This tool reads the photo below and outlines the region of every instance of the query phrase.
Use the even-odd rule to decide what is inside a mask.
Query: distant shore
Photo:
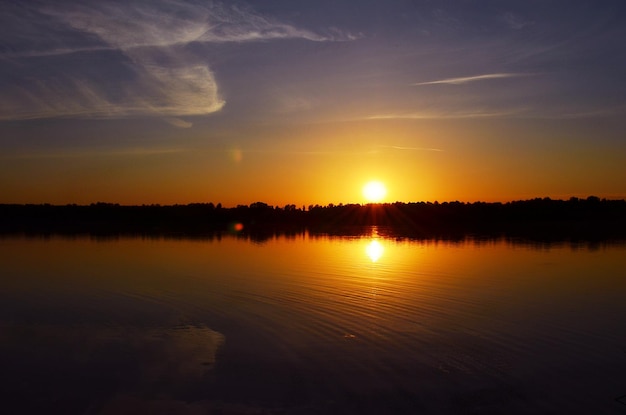
[[[591,196],[583,199],[558,200],[541,198],[503,203],[424,202],[406,203],[317,205],[299,208],[294,205],[276,207],[260,202],[228,208],[208,203],[163,206],[157,205],[126,206],[108,203],[95,203],[90,205],[0,204],[0,234],[88,234],[107,235],[140,234],[150,235],[171,234],[196,235],[218,233],[246,234],[289,233],[304,231],[335,234],[352,233],[358,228],[376,226],[383,227],[398,235],[420,238],[460,238],[466,236],[504,236],[546,240],[583,239],[626,239],[626,200],[607,200]]]

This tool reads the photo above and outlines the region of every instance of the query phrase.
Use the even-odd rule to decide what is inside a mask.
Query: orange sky
[[[255,143],[216,146],[199,131],[172,131],[179,136],[173,144],[151,149],[142,148],[59,150],[50,154],[33,149],[30,154],[4,158],[1,169],[2,203],[22,203],[85,204],[100,201],[128,204],[211,202],[231,206],[261,201],[274,205],[296,204],[365,203],[361,188],[368,180],[381,180],[387,187],[386,201],[504,201],[537,197],[567,198],[574,196],[624,197],[626,170],[622,168],[623,153],[611,151],[593,143],[587,145],[575,136],[550,141],[551,132],[527,127],[514,129],[515,125],[479,120],[453,123],[444,122],[404,121],[399,125],[389,121],[364,121],[290,126],[258,130]],[[300,132],[299,140],[291,139]]]

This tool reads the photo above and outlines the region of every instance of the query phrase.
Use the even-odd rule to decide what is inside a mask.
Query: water
[[[8,238],[0,239],[0,376],[3,413],[123,414],[147,413],[160,414],[358,414],[399,413],[442,414],[495,414],[626,413],[626,246],[622,244],[534,244],[505,241],[419,241],[380,236],[374,228],[370,236],[336,237],[306,235],[280,236],[261,241],[226,236],[219,238]]]

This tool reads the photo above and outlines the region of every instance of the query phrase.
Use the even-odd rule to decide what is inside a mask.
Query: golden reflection
[[[382,256],[384,252],[384,248],[383,246],[378,240],[374,239],[366,246],[366,253],[371,260],[373,262],[377,262]]]

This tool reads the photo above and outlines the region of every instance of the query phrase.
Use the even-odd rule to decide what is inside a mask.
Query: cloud
[[[276,112],[284,114],[308,110],[315,106],[313,100],[299,96],[295,94],[281,94],[274,99],[277,104]]]
[[[217,84],[212,72],[204,65],[173,67],[151,65],[149,61],[136,59],[131,62],[125,61],[116,66],[133,65],[127,72],[128,77],[113,73],[120,68],[107,62],[99,68],[71,61],[76,66],[72,68],[51,65],[48,71],[27,84],[22,81],[2,86],[5,92],[0,100],[0,120],[59,117],[98,118],[121,118],[135,116],[157,115],[162,116],[203,115],[218,111],[224,104],[218,93]]]
[[[175,127],[182,128],[189,128],[193,126],[193,123],[184,120],[179,118],[171,117],[166,117],[168,118],[164,118],[164,121],[171,125]]]
[[[465,77],[451,78],[439,80],[417,83],[411,85],[417,86],[428,85],[443,84],[458,85],[473,82],[493,79],[497,79],[518,77],[529,76],[529,74],[515,73],[495,73],[491,74],[487,74]]]
[[[197,42],[239,42],[291,38],[298,38],[313,41],[332,41],[353,40],[354,36],[333,29],[331,34],[323,35],[282,23],[256,13],[250,9],[234,5],[228,6],[213,2],[200,3],[178,0],[137,1],[97,2],[86,5],[79,3],[74,4],[65,9],[61,9],[55,4],[43,9],[43,12],[60,20],[79,30],[96,35],[108,44],[118,48],[127,49],[139,47],[172,46]]]
[[[481,118],[504,117],[516,116],[524,113],[520,110],[501,111],[481,110],[476,110],[474,111],[469,111],[447,112],[443,111],[439,112],[398,113],[378,114],[365,117],[364,119],[373,120],[411,119],[415,120],[444,119],[462,119]]]
[[[333,29],[327,34],[320,34],[271,19],[246,8],[209,1],[203,2],[176,0],[135,0],[123,1],[52,2],[15,4],[4,2],[0,7],[0,89],[4,92],[0,98],[0,120],[64,117],[95,118],[117,118],[154,115],[174,119],[180,116],[212,114],[220,110],[226,104],[219,92],[218,84],[207,57],[188,45],[195,43],[245,42],[289,38],[311,41],[345,41],[355,37]],[[169,124],[185,128],[188,123],[179,119]]]
[[[611,108],[600,108],[592,110],[559,108],[550,108],[552,109],[527,107],[525,108],[515,108],[500,111],[484,109],[469,111],[412,112],[379,114],[358,118],[361,120],[394,120],[398,119],[413,120],[435,120],[458,119],[499,118],[514,118],[523,119],[527,118],[538,119],[579,119],[623,116],[626,112],[626,106],[618,106]],[[436,149],[421,148],[407,148],[392,146],[388,148],[411,150],[432,150],[436,151]]]
[[[611,108],[599,108],[592,110],[586,110],[581,109],[575,110],[556,112],[549,113],[545,112],[536,115],[536,118],[553,119],[579,119],[590,118],[623,116],[626,112],[626,106],[621,105]]]
[[[378,147],[384,148],[388,148],[396,150],[418,151],[428,151],[441,152],[445,150],[435,148],[413,147],[398,146],[395,146],[391,145],[393,146],[380,146]]]
[[[518,15],[510,12],[506,12],[502,17],[502,19],[511,29],[518,30],[522,29],[527,26],[533,25],[534,23],[533,21],[529,21]]]
[[[131,148],[116,150],[110,150],[101,148],[91,151],[74,151],[48,152],[6,153],[0,154],[0,159],[13,159],[17,160],[24,159],[67,159],[78,158],[82,159],[87,158],[120,157],[132,157],[157,156],[182,153],[189,151],[187,148]]]

